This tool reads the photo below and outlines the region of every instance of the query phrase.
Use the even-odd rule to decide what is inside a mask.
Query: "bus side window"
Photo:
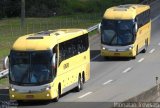
[[[60,56],[59,59],[59,63],[63,62],[62,61],[74,56],[87,50],[89,46],[88,39],[88,34],[83,35],[76,38],[63,42],[59,44],[59,47],[60,51],[59,49],[60,54],[58,55]]]
[[[65,56],[64,52],[64,48],[62,47],[63,45],[62,44],[64,43],[60,43],[59,46],[59,64],[62,62]]]

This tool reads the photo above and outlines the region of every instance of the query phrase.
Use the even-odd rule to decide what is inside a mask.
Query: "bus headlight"
[[[103,47],[101,48],[104,50],[107,48]]]
[[[133,46],[131,46],[127,49],[130,50],[134,49],[133,48]]]
[[[42,89],[40,90],[43,91],[47,91],[51,89],[51,86],[48,86]]]
[[[102,51],[103,50],[105,50],[107,49],[103,46],[101,46]]]
[[[12,95],[10,96],[13,98],[16,96]]]
[[[50,90],[52,88],[50,86],[46,88],[46,91]]]
[[[14,92],[16,90],[14,88],[10,88],[12,89],[10,90]]]

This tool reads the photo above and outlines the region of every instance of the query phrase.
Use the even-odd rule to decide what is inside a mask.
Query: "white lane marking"
[[[156,17],[151,21],[153,22],[159,18],[160,16],[160,15]]]
[[[113,82],[113,80],[109,80],[106,82],[102,84],[105,85],[106,85],[112,82]]]
[[[126,73],[130,71],[132,68],[133,67],[130,67],[126,69],[121,73]]]
[[[88,95],[92,93],[93,92],[89,92],[77,98],[82,98],[87,96]]]
[[[150,52],[150,54],[154,52],[155,50],[156,49],[151,49],[153,50],[150,50],[149,54]]]
[[[97,55],[93,58],[90,60],[92,61],[99,57],[101,55],[99,54]]]
[[[142,58],[137,62],[141,63],[140,62],[144,61],[144,58]]]

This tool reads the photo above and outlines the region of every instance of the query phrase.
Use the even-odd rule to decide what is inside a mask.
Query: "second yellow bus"
[[[106,10],[106,12],[105,12],[101,23],[99,27],[99,30],[101,34],[101,55],[107,57],[129,57],[136,58],[136,56],[139,52],[143,52],[145,53],[149,44],[150,44],[151,29],[150,10],[150,6],[146,5],[132,4],[126,4],[128,5],[123,5],[112,7]]]

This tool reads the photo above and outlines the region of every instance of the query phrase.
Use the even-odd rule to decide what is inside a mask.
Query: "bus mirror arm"
[[[136,22],[133,27],[133,32],[135,35],[138,31],[138,26]]]
[[[9,67],[9,56],[6,56],[3,61],[3,69],[8,69]]]
[[[52,62],[53,68],[56,68],[56,53],[53,54]]]
[[[100,22],[97,29],[98,33],[101,33],[101,24]]]

